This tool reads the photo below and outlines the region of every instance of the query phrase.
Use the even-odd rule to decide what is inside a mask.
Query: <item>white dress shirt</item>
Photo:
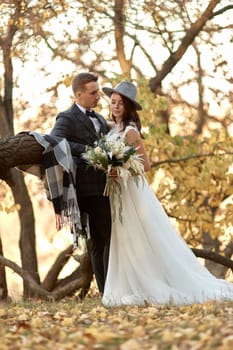
[[[89,117],[91,120],[97,133],[99,132],[100,128],[100,124],[97,118],[93,117]],[[86,109],[78,104],[77,102],[76,104],[81,111],[85,114],[86,114]]]

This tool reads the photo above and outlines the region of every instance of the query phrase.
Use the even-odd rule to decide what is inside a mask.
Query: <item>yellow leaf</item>
[[[232,349],[233,349],[233,335],[231,335],[229,336],[224,338],[223,341],[223,345],[228,347],[226,348],[229,349],[227,348]]]
[[[43,319],[37,317],[33,317],[35,318],[32,318],[31,322],[30,322],[32,327],[35,328],[39,328],[43,326],[44,326],[44,324]]]
[[[162,335],[162,337],[163,341],[168,343],[172,343],[172,342],[174,339],[174,333],[168,330],[165,330]]]
[[[0,318],[6,316],[7,314],[6,310],[2,309],[0,309]]]
[[[141,326],[138,326],[134,328],[133,333],[135,337],[143,337],[145,334],[145,328]]]
[[[120,346],[120,350],[141,350],[142,347],[141,346],[135,339],[130,339],[124,343]]]
[[[70,317],[65,317],[62,321],[62,323],[61,321],[62,326],[69,327],[73,325],[74,323],[74,318]]]

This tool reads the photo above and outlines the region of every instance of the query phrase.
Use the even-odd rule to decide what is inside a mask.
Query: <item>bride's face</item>
[[[110,106],[112,115],[116,118],[116,121],[121,121],[123,117],[124,109],[124,105],[122,97],[118,93],[114,93],[111,95],[111,99]]]

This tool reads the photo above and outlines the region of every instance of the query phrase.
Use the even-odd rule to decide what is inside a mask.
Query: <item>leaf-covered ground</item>
[[[106,349],[133,350],[137,349],[164,350],[184,350],[189,349],[196,350],[200,349],[205,350],[233,350],[233,302],[216,303],[210,302],[203,305],[196,304],[192,306],[179,307],[169,306],[124,307],[114,308],[104,308],[99,297],[88,297],[82,302],[77,302],[73,299],[67,299],[57,303],[50,303],[37,301],[0,304],[0,350],[22,350],[26,349],[45,350]]]

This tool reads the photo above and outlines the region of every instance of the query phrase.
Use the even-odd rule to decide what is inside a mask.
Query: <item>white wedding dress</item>
[[[122,183],[122,224],[118,215],[112,223],[112,229],[108,270],[102,302],[107,306],[130,305],[145,305],[145,303],[183,305],[197,303],[202,303],[208,300],[233,300],[233,284],[222,279],[218,279],[209,272],[198,260],[182,238],[175,230],[160,203],[146,181],[140,180],[138,187],[131,176],[125,189]],[[124,133],[119,134],[124,137],[130,127],[127,127]],[[107,137],[115,137],[113,132]]]

